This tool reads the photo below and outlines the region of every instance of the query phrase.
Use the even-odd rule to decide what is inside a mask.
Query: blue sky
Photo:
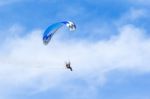
[[[74,0],[70,1],[64,0],[37,0],[0,0],[0,18],[1,22],[0,27],[0,47],[1,45],[0,54],[0,98],[5,99],[81,99],[149,99],[150,97],[149,93],[150,89],[149,85],[150,81],[150,60],[149,62],[150,56],[150,18],[149,9],[150,4],[149,0],[81,0]],[[77,27],[77,31],[70,33],[64,26],[52,40],[50,44],[45,47],[42,43],[42,34],[48,25],[63,20],[70,20],[76,23]],[[71,60],[74,70],[73,72],[67,71],[64,67],[64,62],[70,60]]]

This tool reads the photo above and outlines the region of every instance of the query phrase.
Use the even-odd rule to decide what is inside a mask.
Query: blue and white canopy
[[[43,35],[43,43],[46,45],[49,43],[52,37],[56,32],[56,31],[62,27],[62,26],[66,25],[69,29],[71,31],[72,31],[76,30],[76,26],[73,22],[69,21],[65,21],[61,22],[55,23],[49,26],[45,31]]]

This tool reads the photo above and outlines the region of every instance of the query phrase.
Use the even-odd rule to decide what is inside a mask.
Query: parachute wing
[[[70,31],[74,31],[76,28],[76,26],[73,22],[69,21],[65,21],[61,22],[55,23],[49,26],[45,31],[43,35],[43,42],[46,46],[50,41],[51,39],[58,29],[59,29],[63,26],[66,25],[69,29]]]

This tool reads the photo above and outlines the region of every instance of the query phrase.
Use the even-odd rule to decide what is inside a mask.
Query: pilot
[[[69,62],[67,63],[66,64],[66,68],[71,70],[69,71],[72,71],[71,63]]]

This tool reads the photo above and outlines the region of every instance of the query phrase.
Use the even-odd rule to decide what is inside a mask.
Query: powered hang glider
[[[45,31],[43,35],[43,41],[44,45],[47,45],[50,41],[53,36],[57,31],[58,30],[63,26],[65,25],[70,29],[68,30],[72,31],[76,30],[76,26],[73,22],[69,21],[63,21],[61,22],[55,23],[49,26]]]

